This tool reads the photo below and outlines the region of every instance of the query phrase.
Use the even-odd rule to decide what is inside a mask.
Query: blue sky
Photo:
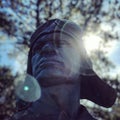
[[[110,58],[113,63],[117,66],[120,66],[120,42],[116,42],[116,44],[113,49],[111,53],[109,53]]]
[[[24,72],[26,68],[26,64],[25,64],[27,60],[26,58],[27,54],[25,55],[26,54],[21,51],[18,52],[17,47],[16,49],[15,44],[13,41],[12,43],[7,41],[5,43],[5,41],[1,43],[0,44],[0,66],[4,67],[8,67],[12,70],[12,74],[14,75],[18,72],[22,74],[23,72],[23,70]]]

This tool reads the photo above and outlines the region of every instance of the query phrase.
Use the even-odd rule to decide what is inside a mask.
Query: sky
[[[11,69],[12,70],[12,74],[15,75],[16,75],[17,71],[18,72],[21,74],[23,74],[23,73],[26,69],[26,65],[27,57],[26,59],[27,53],[23,53],[25,52],[19,50],[19,53],[17,50],[15,43],[13,42],[4,41],[4,44],[3,42],[1,43],[0,44],[0,66],[3,67],[7,67]]]
[[[109,54],[109,58],[110,56],[111,61],[115,63],[115,65],[120,66],[120,42],[117,42],[117,40],[113,48],[113,49]]]
[[[114,62],[115,68],[116,69],[111,69],[111,73],[110,71],[111,76],[115,77],[117,73],[118,77],[119,75],[119,81],[120,79],[120,42],[116,42],[112,50],[108,55],[108,56],[112,62],[113,64]]]

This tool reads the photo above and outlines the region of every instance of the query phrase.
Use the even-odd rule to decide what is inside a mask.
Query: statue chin
[[[37,76],[34,77],[37,79],[41,86],[50,86],[60,84],[65,82],[67,78],[66,74],[61,70],[59,70],[56,68],[45,68],[47,69],[42,69]]]
[[[68,71],[66,73],[65,69],[64,71],[56,68],[47,68],[42,70],[41,70],[37,76],[34,77],[38,80],[38,81],[40,85],[40,86],[47,87],[57,85],[68,83],[72,83],[76,81],[72,81],[74,80],[72,78],[74,77],[70,77]]]

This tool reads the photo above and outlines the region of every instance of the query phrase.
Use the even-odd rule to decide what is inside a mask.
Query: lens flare
[[[39,84],[35,78],[30,75],[26,74],[28,75],[21,77],[20,78],[15,80],[15,92],[16,96],[23,100],[27,102],[33,102],[37,100],[41,97],[41,89]]]

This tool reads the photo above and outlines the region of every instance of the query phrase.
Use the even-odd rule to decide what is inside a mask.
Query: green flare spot
[[[28,91],[29,89],[28,85],[27,87],[26,85],[24,88],[24,91]]]

